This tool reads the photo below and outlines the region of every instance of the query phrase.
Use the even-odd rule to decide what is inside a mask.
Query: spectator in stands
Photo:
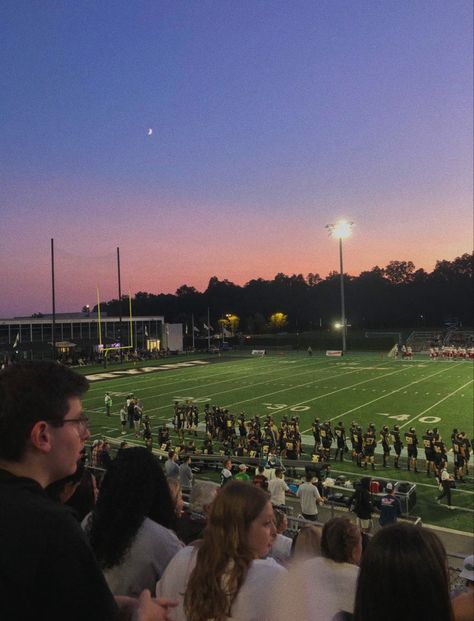
[[[385,489],[387,493],[381,500],[379,523],[382,526],[386,526],[395,523],[401,514],[401,504],[399,499],[395,495],[394,487],[392,483],[388,482]]]
[[[441,542],[433,532],[407,523],[398,523],[379,530],[374,536],[364,553],[358,582],[353,616],[341,616],[337,619],[353,619],[353,621],[401,621],[419,621],[420,617],[432,621],[453,621],[453,614],[449,594],[448,568],[445,550]]]
[[[265,469],[263,465],[258,465],[260,466],[257,466],[255,474],[253,480],[253,484],[265,490],[269,489],[268,488],[268,480],[264,473],[265,473]]]
[[[292,567],[286,580],[278,584],[274,597],[273,618],[277,621],[286,621],[293,619],[300,621],[329,621],[341,610],[353,612],[357,580],[362,549],[362,539],[360,529],[348,518],[333,518],[324,525],[321,536],[321,556],[316,556]]]
[[[274,508],[274,513],[276,529],[276,536],[271,548],[270,556],[283,565],[290,559],[293,540],[284,534],[288,528],[288,518],[285,512],[278,509]]]
[[[112,459],[110,455],[110,446],[107,440],[103,440],[98,455],[98,463],[99,467],[104,469],[104,471],[108,469],[111,463]]]
[[[111,590],[116,595],[134,596],[145,588],[153,589],[171,559],[183,545],[171,529],[175,522],[174,506],[168,485],[159,462],[145,447],[133,447],[119,453],[105,475],[95,509],[83,523],[96,556]]]
[[[171,450],[168,453],[168,458],[165,462],[164,467],[164,471],[167,478],[178,479],[179,477],[179,465],[175,462],[177,462],[177,455],[175,451]]]
[[[267,618],[270,603],[274,596],[274,584],[277,577],[287,572],[273,559],[265,558],[269,552],[276,533],[272,507],[267,493],[252,485],[237,481],[231,481],[222,488],[214,501],[202,542],[185,548],[174,557],[157,586],[157,592],[160,596],[174,594],[179,601],[175,616],[176,621],[197,621],[210,620],[221,621],[230,617],[243,621],[260,621]]]
[[[183,498],[181,485],[178,479],[167,479],[168,484],[170,491],[176,518],[179,519],[182,515],[184,508],[184,502]],[[174,529],[176,533],[176,528],[174,528]]]
[[[75,472],[48,485],[45,490],[46,494],[53,500],[62,504],[65,504],[73,495],[81,480],[85,470],[85,467],[81,459],[77,463],[77,467]]]
[[[238,469],[239,467],[239,471],[235,476],[235,480],[246,481],[250,481],[250,477],[246,472],[248,468],[245,464],[239,464]]]
[[[80,454],[89,435],[86,418],[82,412],[81,396],[89,389],[86,378],[54,362],[23,362],[7,366],[0,374],[0,496],[2,500],[0,512],[0,575],[0,618],[9,620],[44,619],[51,621],[92,621],[119,620],[119,607],[107,585],[81,529],[71,512],[47,497],[43,490],[50,484],[75,472]],[[151,602],[146,591],[137,602],[129,599],[120,601],[122,619],[165,621],[168,617],[166,609]]]
[[[300,499],[302,515],[305,519],[311,521],[316,521],[318,514],[318,504],[323,504],[324,500],[319,493],[318,489],[312,482],[313,478],[312,473],[306,471],[305,478],[305,482],[300,485],[295,495]]]
[[[275,477],[269,481],[268,486],[268,490],[270,494],[272,504],[275,506],[282,506],[286,504],[285,492],[290,492],[290,489],[286,483],[283,478],[283,472],[281,468],[275,468]]]
[[[181,517],[176,524],[176,531],[179,538],[186,544],[188,544],[202,537],[202,533],[206,525],[211,507],[219,489],[219,485],[211,481],[197,481],[194,485],[190,495],[188,509],[184,511]]]
[[[90,461],[90,465],[94,468],[98,468],[99,466],[99,452],[101,451],[102,447],[102,440],[98,439],[97,439],[93,441],[91,450]]]
[[[99,490],[97,484],[96,478],[89,469],[86,468],[79,483],[71,497],[65,502],[65,505],[71,508],[76,514],[79,521],[81,522],[84,518],[94,507],[98,497]]]
[[[46,488],[46,493],[54,500],[70,507],[73,511],[80,523],[84,518],[93,508],[97,499],[98,494],[98,490],[95,478],[91,471],[85,467],[80,459],[77,469],[75,473],[53,483]]]
[[[222,487],[232,480],[232,463],[231,459],[226,459],[223,464],[223,467],[221,471],[220,485]]]
[[[189,494],[192,488],[193,482],[193,473],[191,467],[192,457],[189,455],[183,459],[183,461],[179,467],[179,480],[182,492]]]
[[[372,520],[372,515],[373,507],[370,492],[369,493],[371,478],[369,477],[363,477],[355,487],[355,491],[352,497],[350,506],[352,511],[356,514],[358,526],[366,533],[371,530]]]
[[[301,562],[321,555],[321,527],[312,524],[308,524],[301,527],[292,542],[291,558],[293,562]]]
[[[465,585],[464,589],[456,594],[453,598],[452,603],[455,621],[471,621],[474,617],[474,554],[465,558],[463,564],[463,569],[460,574],[460,578],[465,579]]]

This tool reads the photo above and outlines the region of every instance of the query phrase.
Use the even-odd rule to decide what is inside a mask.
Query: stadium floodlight
[[[342,241],[350,236],[352,232],[353,223],[346,220],[341,220],[335,223],[326,225],[325,227],[328,231],[330,236],[339,240],[340,270],[341,309],[342,344],[342,350],[344,354],[346,351],[346,340],[347,326],[345,314],[344,282],[343,261],[343,246]]]

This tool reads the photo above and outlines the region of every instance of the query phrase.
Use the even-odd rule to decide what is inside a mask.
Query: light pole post
[[[343,263],[343,239],[348,238],[351,234],[353,223],[345,220],[342,220],[334,224],[329,224],[324,227],[328,229],[330,236],[339,240],[340,277],[341,312],[342,347],[343,354],[346,353],[346,348],[347,324],[345,312],[344,272]]]
[[[340,269],[340,280],[341,302],[341,312],[342,334],[342,350],[345,355],[346,352],[346,328],[345,307],[344,284],[343,257],[342,244],[342,237],[340,237],[339,240]]]

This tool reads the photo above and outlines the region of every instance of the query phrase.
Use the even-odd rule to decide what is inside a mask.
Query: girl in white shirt
[[[275,582],[286,570],[267,557],[276,534],[273,510],[268,494],[260,488],[238,481],[231,481],[222,488],[213,503],[203,540],[180,551],[169,564],[157,586],[156,592],[158,597],[166,596],[178,600],[178,608],[169,612],[170,618],[176,621],[223,621],[230,617],[245,621],[262,621],[267,618]]]

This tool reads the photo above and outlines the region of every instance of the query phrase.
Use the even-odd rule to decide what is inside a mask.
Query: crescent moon
[[[147,134],[149,136],[151,136],[153,133],[153,129],[151,128],[149,128]]]

